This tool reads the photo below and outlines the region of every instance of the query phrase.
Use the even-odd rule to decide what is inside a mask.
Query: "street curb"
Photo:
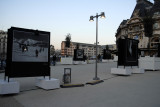
[[[103,80],[94,80],[96,81],[87,82],[86,84],[94,85],[97,84],[104,82]]]
[[[79,87],[84,87],[84,84],[63,84],[65,85],[60,85],[61,88],[66,88]]]

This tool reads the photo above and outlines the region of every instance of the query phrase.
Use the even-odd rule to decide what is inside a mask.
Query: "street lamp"
[[[93,80],[99,80],[101,79],[97,77],[97,48],[98,34],[98,17],[100,16],[101,18],[105,18],[105,13],[103,12],[100,13],[102,14],[98,15],[98,14],[97,12],[96,16],[90,16],[90,20],[88,21],[92,21],[90,22],[94,21],[94,18],[96,18],[96,58],[95,71],[95,78],[94,76]]]

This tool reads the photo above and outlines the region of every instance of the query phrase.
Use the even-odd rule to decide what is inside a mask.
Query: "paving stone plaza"
[[[12,95],[4,95],[0,96],[0,106],[3,107],[160,107],[160,71],[147,71],[143,74],[133,74],[130,76],[119,76],[110,74],[111,68],[117,66],[117,62],[108,62],[106,63],[98,63],[98,76],[101,80],[105,80],[102,83],[94,85],[86,85],[83,87],[66,88],[62,88],[51,90],[46,90],[39,88],[35,86],[35,77],[19,78],[15,78],[16,81],[20,82],[20,93]],[[64,65],[58,64],[55,66],[51,66],[51,78],[55,78],[60,80],[60,84],[63,84],[62,77],[63,79],[64,68],[71,68],[72,72],[72,78],[71,83],[76,84],[80,83],[84,84],[90,81],[93,81],[93,77],[95,76],[95,64],[77,65]],[[0,73],[0,79],[4,79],[4,73]]]
[[[160,107],[160,0],[138,0],[122,1],[93,0],[92,2],[85,0],[74,1],[72,0],[67,1],[52,0],[44,1],[10,0],[1,0],[0,3],[1,16],[0,25],[0,107]]]

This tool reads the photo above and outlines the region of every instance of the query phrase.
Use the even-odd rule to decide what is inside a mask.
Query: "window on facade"
[[[154,15],[159,15],[160,13],[160,12],[155,12]]]
[[[124,30],[123,33],[124,36],[126,34],[126,30]]]
[[[159,39],[157,36],[155,39],[154,37],[151,41],[151,46],[155,48],[157,48],[158,47]]]
[[[140,39],[143,39],[143,36],[140,36]]]
[[[139,38],[139,36],[137,35],[132,37],[134,38],[132,39],[138,40]]]
[[[5,51],[5,47],[3,47],[3,53]]]
[[[158,22],[157,24],[156,22],[153,26],[154,30],[155,29],[159,28]]]
[[[3,42],[5,42],[5,39],[3,39]]]
[[[129,27],[129,30],[132,31],[132,27]]]
[[[128,33],[126,29],[125,32],[126,35]]]
[[[140,27],[139,29],[139,26],[135,26],[134,29],[135,31],[139,31]]]

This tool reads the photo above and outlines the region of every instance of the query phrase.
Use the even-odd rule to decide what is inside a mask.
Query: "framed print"
[[[7,51],[7,64],[6,69],[5,76],[12,77],[25,77],[44,76],[50,76],[50,57],[49,59],[50,51],[50,32],[36,30],[30,29],[19,28],[15,27],[11,27],[8,31]]]

